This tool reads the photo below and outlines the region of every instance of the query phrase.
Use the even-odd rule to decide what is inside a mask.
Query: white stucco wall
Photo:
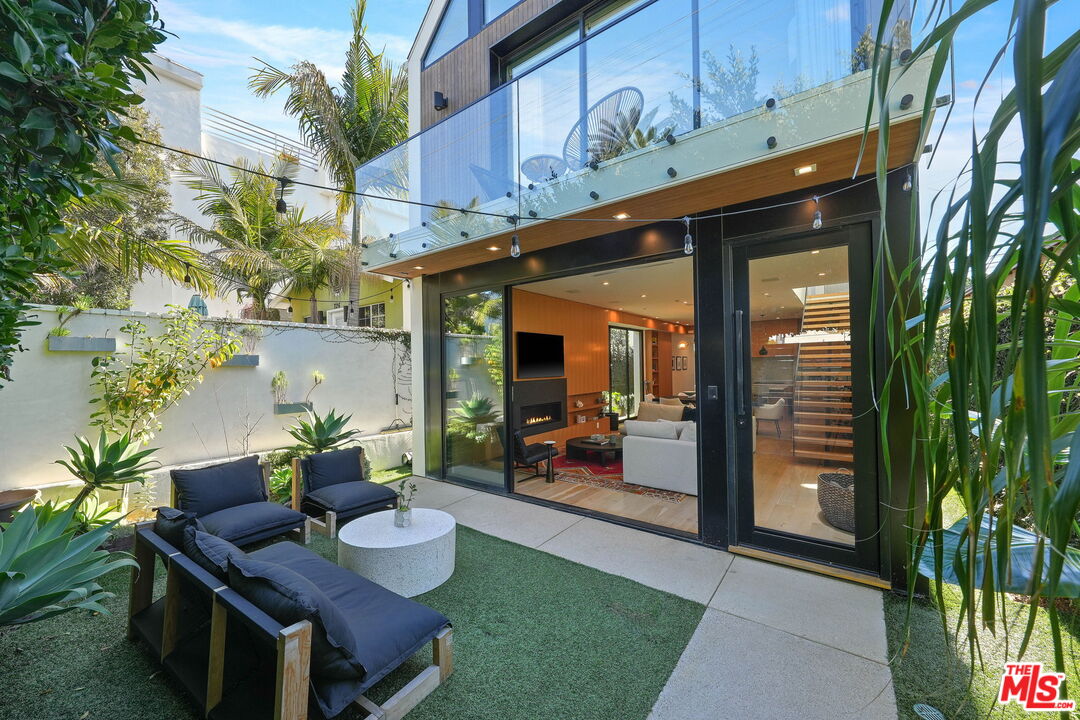
[[[396,418],[408,423],[412,416],[408,378],[395,399],[391,343],[366,340],[356,329],[264,322],[264,336],[258,345],[259,365],[253,368],[220,368],[206,371],[204,382],[163,415],[164,429],[152,440],[156,458],[165,466],[232,458],[293,444],[285,429],[294,422],[296,416],[274,415],[270,381],[275,372],[284,369],[290,381],[289,401],[303,401],[315,369],[324,373],[327,380],[310,395],[317,412],[333,409],[353,416],[351,427],[360,429],[363,436],[379,436]],[[47,351],[45,334],[58,323],[54,308],[39,308],[34,311],[42,325],[27,330],[22,341],[27,351],[17,355],[12,370],[14,380],[0,392],[0,435],[3,439],[4,473],[0,474],[0,490],[21,487],[40,487],[69,480],[67,471],[52,462],[63,456],[62,444],[73,444],[73,436],[98,433],[89,424],[91,410],[90,377],[92,353]],[[69,321],[72,337],[119,337],[119,328],[137,314],[115,311],[92,310]],[[410,431],[393,436],[372,438],[364,442],[376,469],[399,465],[402,452],[411,446]],[[158,316],[142,316],[152,335],[161,327]],[[125,350],[118,338],[118,352]]]

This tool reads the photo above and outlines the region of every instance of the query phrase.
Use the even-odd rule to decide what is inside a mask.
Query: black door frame
[[[873,359],[870,342],[871,285],[858,279],[872,277],[871,228],[867,222],[784,237],[731,244],[729,254],[731,279],[733,342],[729,350],[734,375],[731,385],[735,408],[729,423],[735,433],[736,471],[730,482],[735,494],[735,520],[732,543],[876,573],[879,565],[877,450],[877,418],[873,406],[873,389],[862,380],[872,377],[870,370]],[[754,259],[840,246],[847,247],[848,279],[851,314],[852,399],[854,459],[851,467],[859,481],[855,502],[856,531],[854,546],[757,526],[754,521],[753,444],[751,385],[746,368],[750,350],[740,339],[749,338],[751,320],[749,310],[749,262]]]

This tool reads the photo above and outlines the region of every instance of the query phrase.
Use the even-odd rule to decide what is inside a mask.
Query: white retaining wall
[[[332,409],[354,416],[350,427],[361,429],[364,444],[375,470],[400,465],[401,453],[411,449],[411,431],[384,433],[396,419],[412,423],[411,384],[408,361],[395,363],[395,345],[392,341],[372,342],[357,328],[317,326],[292,323],[233,321],[263,327],[263,336],[256,348],[259,366],[208,369],[201,384],[161,417],[165,428],[150,443],[163,467],[242,457],[246,454],[264,452],[293,444],[285,429],[301,416],[274,415],[270,380],[276,371],[285,370],[290,382],[288,401],[302,401],[311,385],[312,371],[324,372],[325,382],[313,391],[310,399],[319,413]],[[24,333],[22,344],[28,351],[17,354],[12,369],[13,381],[0,389],[0,454],[4,471],[0,475],[0,489],[47,486],[71,480],[66,470],[52,461],[66,456],[61,446],[74,444],[74,435],[96,435],[98,430],[89,425],[91,409],[90,375],[93,352],[48,352],[46,334],[59,323],[55,308],[44,306],[34,309],[40,324]],[[118,353],[127,350],[118,329],[134,316],[146,322],[151,336],[160,332],[159,316],[108,310],[91,310],[77,316],[66,325],[75,337],[116,337]],[[395,402],[395,364],[398,395]],[[397,345],[399,355],[408,351]]]

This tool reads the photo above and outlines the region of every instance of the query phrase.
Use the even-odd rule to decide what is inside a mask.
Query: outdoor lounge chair
[[[257,456],[250,456],[238,460],[196,469],[175,469],[170,472],[172,483],[172,506],[197,518],[206,531],[239,546],[247,545],[295,530],[299,531],[304,543],[309,539],[310,526],[308,517],[302,513],[268,500],[267,478]]]
[[[363,448],[357,447],[314,454],[293,460],[292,506],[307,514],[316,530],[334,538],[339,524],[349,519],[378,510],[396,508],[397,496],[393,489],[364,479]]]
[[[273,718],[277,720],[306,720],[310,710],[313,717],[335,717],[354,704],[374,718],[402,717],[449,676],[453,669],[450,621],[439,612],[394,593],[292,542],[278,542],[248,554],[216,536],[200,531],[191,515],[176,514],[169,520],[137,525],[133,549],[138,566],[132,568],[128,638],[143,640],[160,660],[165,671],[190,693],[206,718]],[[428,644],[432,644],[433,662],[380,707],[362,694]],[[160,559],[167,571],[164,596],[154,598],[155,563]],[[164,539],[181,537],[179,548]]]

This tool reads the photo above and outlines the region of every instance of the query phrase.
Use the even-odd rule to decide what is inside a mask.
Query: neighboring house
[[[320,312],[323,316],[319,322],[337,325],[353,325],[390,328],[407,328],[409,291],[408,283],[401,279],[369,273],[361,275],[357,317],[346,322],[349,300],[348,288],[339,291],[329,287],[320,288],[316,294]],[[310,322],[310,294],[290,291],[284,293],[294,299],[289,304],[279,299],[271,305],[283,310],[282,318],[297,322]]]
[[[139,90],[146,100],[143,106],[159,125],[163,144],[224,162],[233,163],[242,158],[248,162],[269,165],[282,153],[295,157],[300,165],[296,180],[326,187],[335,186],[313,153],[298,141],[202,105],[201,96],[203,77],[200,73],[159,55],[151,55],[156,80],[152,79]],[[193,290],[160,277],[146,276],[132,288],[132,310],[159,311],[169,304],[187,306],[192,299]],[[304,206],[307,216],[335,212],[336,195],[334,191],[295,185],[289,202]],[[173,212],[209,224],[201,215],[194,199],[195,193],[174,176],[171,186]],[[222,293],[217,297],[204,298],[210,316],[239,317],[245,304],[232,293]],[[279,288],[283,296],[271,305],[285,310],[291,303],[294,313],[281,318],[303,322],[310,313],[307,296],[290,303],[284,288]],[[362,279],[361,298],[374,293],[399,281],[366,273]],[[401,327],[402,308],[407,288],[392,301],[387,299],[389,317],[394,318],[392,327]],[[320,292],[320,312],[333,311],[338,300],[328,288]],[[223,177],[229,177],[230,169],[222,168]],[[348,238],[347,220],[342,237]]]
[[[874,176],[879,119],[875,110],[866,151],[859,161],[879,0],[775,0],[751,5],[680,0],[433,0],[409,54],[411,139],[357,170],[359,190],[381,197],[365,200],[368,269],[411,281],[414,375],[415,472],[743,553],[808,566],[877,586],[905,584],[904,514],[910,481],[902,467],[886,482],[874,395],[886,353],[886,333],[870,316],[892,298],[886,289],[876,303],[874,274],[882,229],[901,260],[910,244],[914,176],[925,139],[918,132],[930,67],[925,59],[907,68],[891,93],[888,214],[881,218]],[[911,45],[910,3],[901,2],[886,33],[899,59]],[[890,417],[893,457],[902,457],[911,433],[899,398]],[[602,445],[589,440],[596,433],[616,436]]]

